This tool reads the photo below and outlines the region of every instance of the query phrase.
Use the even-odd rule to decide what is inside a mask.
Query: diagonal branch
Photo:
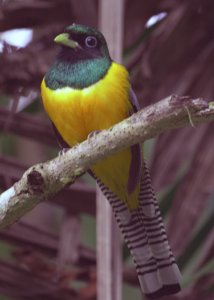
[[[202,99],[192,99],[189,97],[181,97],[174,95],[166,98],[161,101],[149,106],[116,125],[108,130],[103,131],[80,144],[74,147],[65,154],[50,161],[33,166],[25,172],[22,178],[9,189],[0,195],[0,227],[2,228],[14,222],[30,210],[38,203],[49,198],[55,194],[68,184],[74,182],[75,179],[86,171],[93,164],[107,156],[136,143],[145,141],[171,129],[183,127],[191,125],[191,126],[214,120],[214,102],[208,103]]]

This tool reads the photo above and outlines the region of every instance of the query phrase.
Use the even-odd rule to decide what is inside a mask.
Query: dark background
[[[28,166],[55,156],[58,150],[49,122],[43,111],[40,96],[40,83],[48,67],[58,51],[52,40],[65,26],[74,22],[98,27],[98,1],[77,0],[15,0],[13,1],[2,1],[0,9],[0,37],[3,49],[0,53],[0,187],[1,191],[10,187],[13,182],[17,180]],[[52,202],[41,204],[19,222],[0,232],[0,299],[89,299],[96,299],[95,209],[95,185],[86,175],[72,186],[61,192]],[[214,101],[214,32],[213,28],[214,10],[214,0],[177,1],[173,0],[126,0],[125,4],[124,43],[124,62],[130,72],[132,85],[137,94],[142,107],[153,103],[171,94],[188,95],[196,98],[202,97],[206,100]],[[214,143],[214,127],[212,122],[203,125],[176,130],[163,134],[157,138],[146,143],[145,153],[150,165],[153,183],[158,195],[162,211],[165,217],[169,239],[183,274],[183,289],[181,293],[169,298],[187,300],[214,299]],[[124,299],[141,299],[136,276],[128,253],[124,247]],[[33,29],[33,40],[24,48],[18,48],[7,43],[1,34],[6,31],[21,28]],[[162,12],[168,13],[165,18],[150,28],[144,27],[148,20]],[[24,104],[20,107],[20,99],[24,96]],[[20,38],[18,32],[15,40]]]

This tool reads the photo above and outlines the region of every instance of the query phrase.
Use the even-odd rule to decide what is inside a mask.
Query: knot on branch
[[[43,177],[39,171],[33,169],[27,176],[27,182],[28,184],[29,192],[35,194],[41,194],[44,190],[44,181]]]
[[[181,106],[182,105],[185,107],[189,106],[188,107],[188,109],[191,110],[195,111],[195,112],[206,109],[209,107],[209,103],[203,99],[201,98],[193,99],[189,96],[181,96],[173,94],[170,99],[170,104],[176,108]]]

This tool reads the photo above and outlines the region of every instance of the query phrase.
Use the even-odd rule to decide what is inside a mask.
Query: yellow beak
[[[78,42],[75,41],[69,38],[69,34],[67,33],[63,33],[58,35],[57,35],[54,40],[54,42],[55,42],[62,45],[75,49],[75,48],[80,47],[78,43]]]

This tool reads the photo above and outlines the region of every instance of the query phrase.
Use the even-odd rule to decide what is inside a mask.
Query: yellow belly
[[[79,90],[67,87],[55,90],[51,90],[45,86],[44,79],[41,86],[43,102],[45,108],[50,118],[63,138],[71,147],[85,140],[91,132],[108,128],[128,117],[131,106],[129,99],[129,88],[128,73],[124,67],[113,62],[110,69],[104,79],[101,80],[89,87]],[[129,170],[131,159],[131,154],[130,149],[127,149],[109,157],[93,166],[91,169],[99,179],[124,201],[129,203],[127,192],[127,185]],[[135,192],[132,198],[136,198]],[[132,201],[133,206],[136,201]]]

